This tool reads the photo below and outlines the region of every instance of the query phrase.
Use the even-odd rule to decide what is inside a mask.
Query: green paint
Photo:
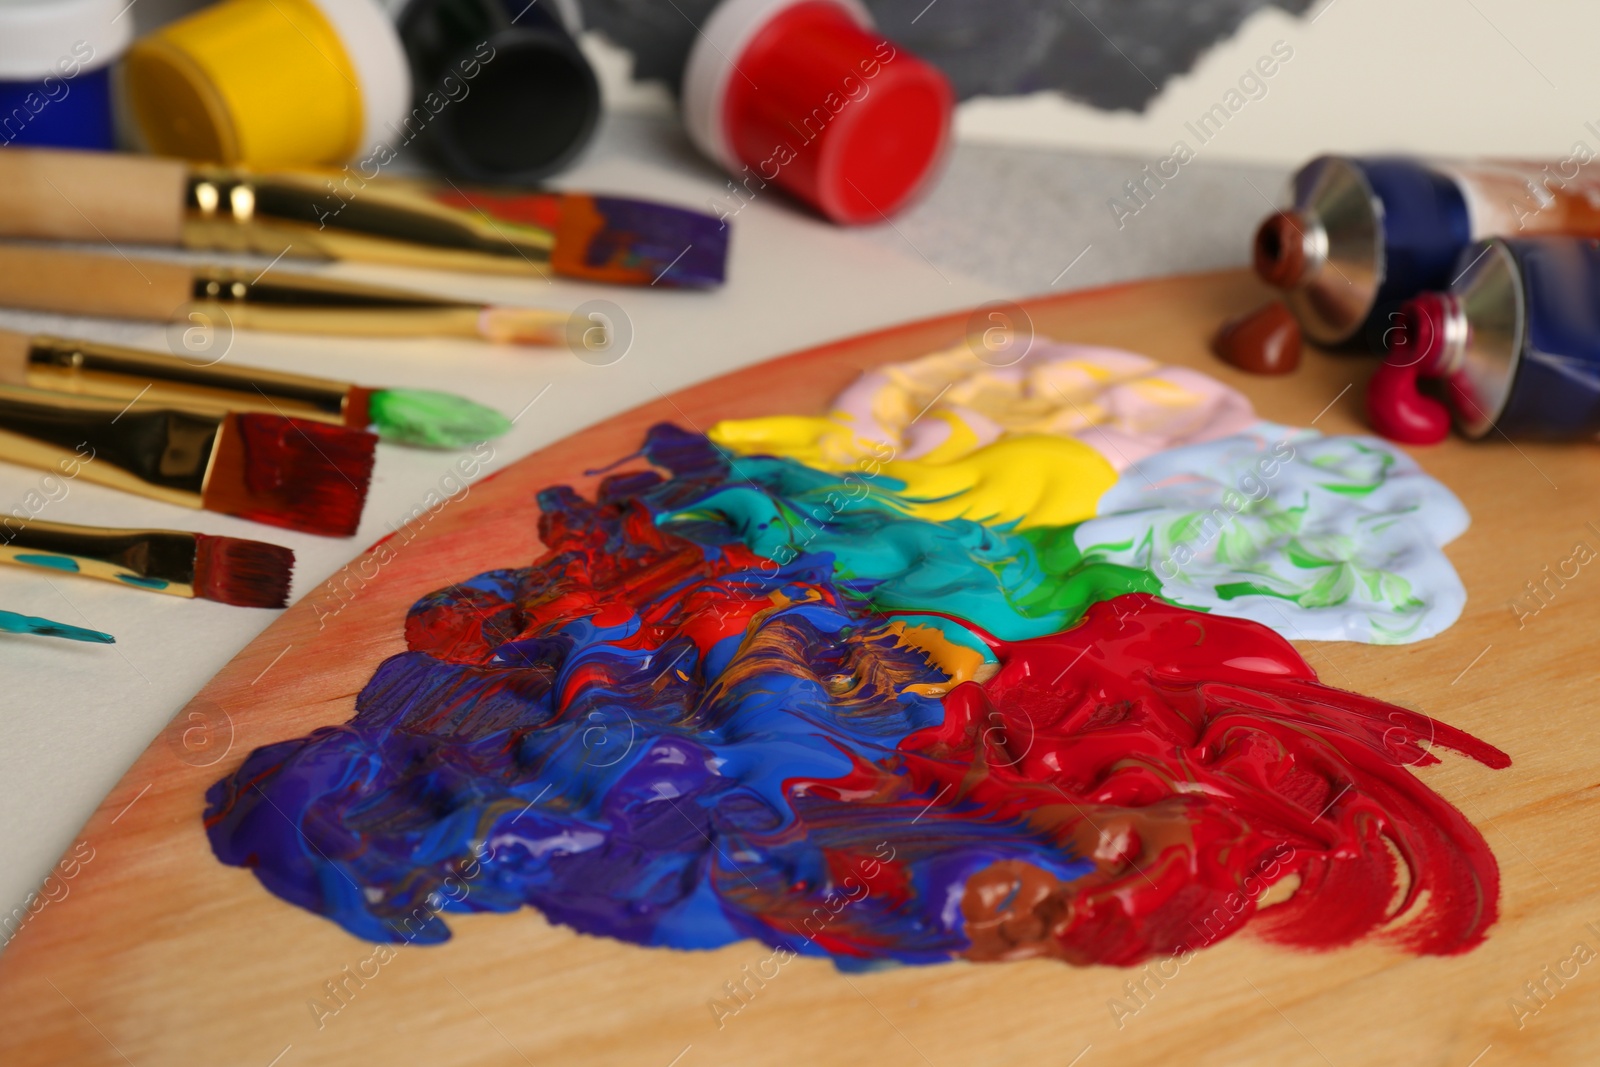
[[[385,439],[405,444],[442,449],[458,449],[502,435],[510,429],[512,423],[499,412],[456,395],[424,390],[391,389],[374,392],[370,398],[369,413],[377,433]]]
[[[115,642],[115,638],[109,634],[37,617],[23,615],[7,611],[0,611],[0,632],[53,637],[86,642],[110,644]]]
[[[79,567],[76,561],[69,557],[38,554],[19,554],[13,558],[17,562],[69,572],[79,572]]]

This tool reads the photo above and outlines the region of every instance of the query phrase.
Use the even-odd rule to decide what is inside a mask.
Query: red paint
[[[1302,344],[1300,328],[1289,308],[1280,300],[1275,300],[1246,315],[1226,322],[1213,340],[1213,352],[1226,363],[1251,373],[1266,375],[1279,375],[1293,372],[1299,366]]]
[[[1448,437],[1451,419],[1444,402],[1422,393],[1418,387],[1420,377],[1440,377],[1437,362],[1444,348],[1445,294],[1426,293],[1408,302],[1401,307],[1399,325],[1392,333],[1389,355],[1370,380],[1367,393],[1368,418],[1374,430],[1390,440],[1408,444],[1436,444]]]
[[[553,232],[559,227],[563,208],[563,195],[555,193],[497,192],[474,189],[471,196],[457,189],[435,191],[434,198],[444,205],[477,213],[485,213],[501,221]]]
[[[1246,925],[1275,942],[1318,949],[1343,945],[1374,932],[1416,953],[1454,954],[1478,945],[1497,915],[1498,871],[1492,852],[1472,824],[1410,771],[1439,761],[1435,748],[1451,749],[1494,769],[1510,765],[1505,753],[1446,724],[1381,701],[1326,687],[1284,638],[1254,622],[1203,615],[1136,593],[1095,605],[1080,625],[1047,638],[993,645],[1002,663],[998,676],[983,685],[967,683],[949,693],[943,726],[911,735],[901,745],[914,786],[925,795],[947,790],[926,830],[936,834],[942,813],[978,809],[988,819],[1025,820],[1096,855],[1096,872],[1061,886],[1062,916],[1050,932],[1055,944],[1034,952],[1082,963],[1132,964],[1149,957],[1199,948]],[[1302,881],[1289,900],[1258,910],[1256,899],[1292,873]],[[1399,884],[1409,886],[1394,915],[1387,910]]]
[[[238,606],[274,608],[287,607],[294,557],[293,550],[276,545],[237,538],[196,533],[193,589],[196,597]]]
[[[218,433],[202,495],[204,508],[259,522],[327,536],[352,536],[359,524],[374,465],[377,438],[372,434],[311,421],[254,413],[230,413]]]

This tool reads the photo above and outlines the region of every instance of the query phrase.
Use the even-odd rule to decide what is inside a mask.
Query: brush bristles
[[[245,607],[282,608],[287,606],[295,555],[291,549],[267,543],[231,537],[195,534],[196,545],[193,588],[196,596],[226,604]]]
[[[352,536],[358,527],[372,473],[377,438],[370,433],[275,415],[229,413],[216,438],[212,463],[203,494],[203,507],[209,510],[312,533],[333,536]]]

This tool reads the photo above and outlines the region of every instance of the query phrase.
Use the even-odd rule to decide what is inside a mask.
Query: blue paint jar
[[[112,81],[112,67],[131,41],[134,25],[127,0],[0,0],[0,146],[23,145],[109,150],[115,147]]]

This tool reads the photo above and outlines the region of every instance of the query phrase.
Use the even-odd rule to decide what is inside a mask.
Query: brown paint
[[[1251,373],[1265,375],[1278,375],[1292,373],[1299,365],[1302,345],[1300,329],[1290,310],[1283,302],[1275,300],[1243,317],[1226,322],[1213,339],[1212,351],[1226,363]]]

